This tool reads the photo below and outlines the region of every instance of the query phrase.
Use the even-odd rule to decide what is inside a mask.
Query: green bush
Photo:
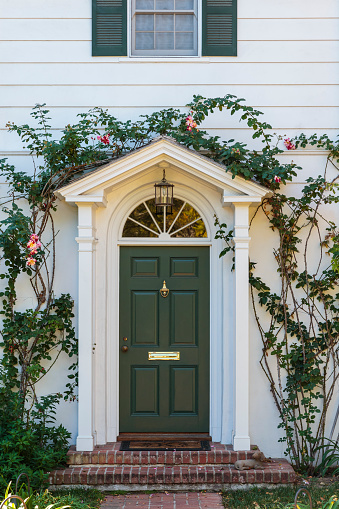
[[[59,395],[51,395],[41,398],[30,411],[24,408],[18,392],[17,394],[6,388],[0,388],[0,487],[3,491],[10,481],[14,481],[20,473],[25,472],[30,478],[32,487],[36,489],[46,485],[48,476],[46,472],[53,469],[66,462],[66,458],[70,433],[61,425],[57,426],[53,425],[54,421],[55,407],[59,399]]]
[[[4,499],[0,501],[0,507],[3,503],[3,509],[67,509],[71,506],[67,505],[61,505],[59,500],[54,501],[51,505],[50,503],[46,504],[46,499],[44,498],[34,496],[31,490],[27,488],[25,484],[20,487],[18,493],[14,494],[10,482],[7,487],[5,492]]]

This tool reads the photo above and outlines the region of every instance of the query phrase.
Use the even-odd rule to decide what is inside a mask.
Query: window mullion
[[[183,226],[170,234],[170,236],[174,235],[180,231],[192,225],[203,218],[199,217],[198,218]]]

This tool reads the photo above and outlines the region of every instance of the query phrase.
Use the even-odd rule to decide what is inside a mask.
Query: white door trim
[[[119,431],[119,293],[120,245],[157,245],[162,246],[199,245],[210,246],[210,349],[210,430],[213,440],[217,441],[221,440],[222,368],[220,361],[220,349],[222,349],[222,324],[219,317],[223,315],[221,301],[218,302],[218,291],[216,287],[222,276],[222,264],[211,263],[219,256],[220,248],[220,241],[213,240],[214,234],[213,217],[215,212],[211,204],[199,193],[183,186],[176,194],[179,199],[183,199],[195,207],[204,220],[208,235],[207,239],[192,239],[186,240],[176,239],[166,242],[155,239],[132,239],[125,240],[121,238],[122,228],[132,207],[151,197],[149,193],[149,186],[146,187],[121,200],[111,218],[108,234],[107,251],[107,280],[113,282],[107,286],[107,338],[113,338],[107,341],[107,424],[106,442],[115,441]],[[109,310],[114,310],[112,314]]]
[[[119,255],[121,245],[131,244],[131,239],[121,239],[122,228],[131,208],[151,196],[149,182],[118,200],[107,200],[106,207],[97,208],[92,202],[78,201],[79,257],[79,390],[77,450],[92,450],[95,445],[115,441],[119,433]],[[176,195],[194,206],[203,218],[208,234],[207,239],[173,240],[166,242],[155,239],[135,240],[131,245],[210,245],[210,433],[215,442],[230,443],[233,435],[233,445],[236,450],[246,450],[250,449],[249,424],[249,375],[248,370],[249,348],[249,300],[248,267],[249,251],[248,222],[250,201],[239,201],[236,196],[233,203],[234,212],[235,273],[230,272],[230,257],[219,258],[219,254],[224,247],[223,240],[213,238],[215,233],[214,220],[215,208],[206,197],[195,189],[182,185],[176,189]]]

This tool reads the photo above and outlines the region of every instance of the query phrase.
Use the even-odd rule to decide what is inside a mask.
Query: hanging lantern
[[[163,207],[166,207],[166,214],[172,214],[173,198],[173,189],[174,185],[169,183],[166,179],[165,170],[163,170],[163,179],[158,183],[154,184],[155,190],[155,201],[156,209],[157,213],[163,213]]]

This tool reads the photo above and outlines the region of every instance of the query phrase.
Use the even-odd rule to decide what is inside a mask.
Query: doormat
[[[148,441],[121,441],[120,451],[207,451],[211,450],[210,443],[209,441],[199,440],[182,441],[176,440],[166,440]]]

